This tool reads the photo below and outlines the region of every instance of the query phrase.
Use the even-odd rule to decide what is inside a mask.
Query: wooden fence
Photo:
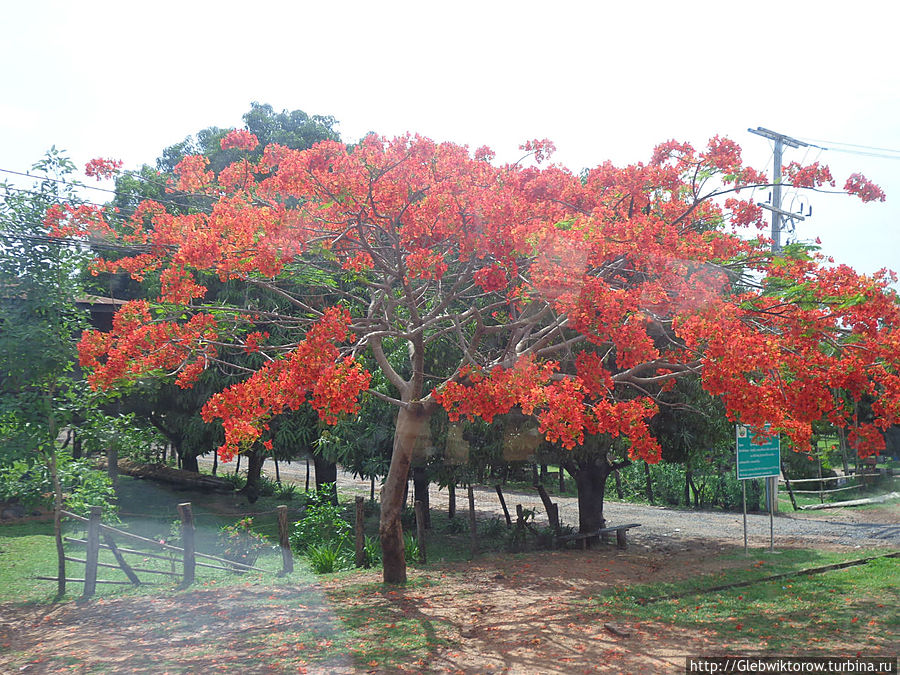
[[[824,503],[825,495],[851,490],[855,490],[871,486],[872,482],[879,480],[891,475],[893,473],[879,473],[865,473],[836,476],[822,476],[813,478],[797,479],[780,478],[779,482],[787,486],[793,503],[793,494],[817,495],[821,503]],[[818,488],[813,490],[795,489],[796,484],[818,483]],[[846,481],[846,485],[839,484],[832,488],[823,488],[824,484],[830,481]],[[795,502],[794,509],[798,509]]]
[[[182,546],[176,546],[137,535],[101,523],[102,509],[97,506],[91,507],[88,519],[66,511],[61,511],[61,515],[87,524],[86,539],[65,537],[65,542],[86,547],[85,559],[65,555],[65,560],[86,565],[84,578],[65,578],[65,582],[84,583],[83,598],[90,598],[95,592],[97,584],[130,585],[136,586],[157,584],[142,579],[137,575],[156,575],[181,579],[181,586],[186,587],[193,584],[197,567],[229,571],[268,571],[248,564],[209,554],[197,552],[195,548],[195,531],[191,503],[178,504],[178,512],[180,517]],[[289,547],[287,506],[277,506],[279,540],[282,556],[282,575],[293,572],[293,557]],[[172,570],[153,569],[135,566],[126,560],[125,555],[139,556],[145,560],[150,558],[171,562]],[[128,580],[110,580],[98,578],[99,568],[121,569]],[[139,543],[160,553],[122,547],[114,543],[116,537]],[[100,549],[110,550],[117,564],[99,562]],[[38,576],[37,579],[59,581],[58,577]],[[173,571],[180,562],[182,572]]]

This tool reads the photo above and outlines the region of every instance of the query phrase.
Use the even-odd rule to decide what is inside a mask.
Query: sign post
[[[761,436],[755,438],[749,427],[737,424],[736,435],[737,479],[741,481],[757,478],[777,477],[780,472],[780,436],[776,435],[767,437]],[[743,491],[744,548],[747,553],[746,489],[744,482]],[[769,510],[770,520],[770,553],[774,547],[774,508],[770,506]]]

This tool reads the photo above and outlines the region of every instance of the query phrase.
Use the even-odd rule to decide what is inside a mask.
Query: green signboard
[[[754,434],[750,428],[742,425],[738,425],[736,434],[737,460],[737,479],[740,480],[773,476],[778,476],[780,472],[780,439],[778,435],[767,437],[759,437],[754,440]]]

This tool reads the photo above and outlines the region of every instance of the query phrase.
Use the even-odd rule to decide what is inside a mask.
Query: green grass
[[[29,522],[18,524],[5,524],[0,527],[0,603],[17,601],[28,602],[47,602],[53,599],[56,589],[53,582],[36,582],[31,578],[36,574],[42,574],[56,568],[56,550],[54,542],[52,522]]]
[[[754,579],[884,553],[860,551],[849,554],[794,549],[775,556],[757,553],[755,562],[739,568],[678,583],[635,586],[599,598],[599,610],[612,613],[624,620],[645,621],[707,631],[735,649],[759,649],[773,653],[836,652],[842,646],[856,645],[863,650],[891,646],[900,627],[900,558],[881,558],[864,565],[807,576],[796,576],[723,591],[703,592],[705,588]],[[658,597],[688,594],[661,601]]]
[[[169,537],[172,526],[178,519],[177,504],[190,500],[195,523],[196,551],[215,554],[218,531],[224,525],[234,523],[244,513],[270,512],[254,516],[254,530],[269,537],[274,547],[277,541],[277,516],[271,511],[277,503],[271,498],[250,505],[238,495],[190,494],[169,489],[154,483],[122,476],[120,480],[120,515],[122,522],[117,528],[155,540]],[[57,562],[52,522],[29,521],[25,523],[0,525],[0,603],[42,603],[52,601],[56,592],[56,582],[36,579],[36,576],[57,576]],[[149,573],[137,573],[142,582],[161,582],[160,586],[148,585],[135,590],[128,586],[98,585],[98,591],[103,597],[166,591],[177,585],[179,578]],[[243,575],[198,566],[196,573],[198,582],[225,584],[258,580],[261,574],[253,572]],[[125,558],[131,566],[182,573],[182,564],[128,554]],[[281,565],[280,551],[270,550],[265,552],[254,566],[277,572]],[[159,549],[120,537],[114,537],[117,546],[161,554]],[[84,523],[66,522],[63,535],[75,538],[84,538]],[[98,578],[125,582],[127,578],[120,569],[100,568]],[[84,564],[66,561],[67,578],[84,578]],[[82,583],[69,583],[64,600],[79,598],[83,588]],[[67,556],[85,559],[85,546],[66,544]],[[99,562],[112,564],[116,562],[111,552],[101,548]],[[173,545],[180,546],[180,541],[170,541]]]

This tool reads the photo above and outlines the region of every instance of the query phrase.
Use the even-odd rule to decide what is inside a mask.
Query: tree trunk
[[[247,498],[249,503],[254,503],[259,497],[259,488],[261,472],[265,459],[264,455],[260,451],[252,450],[247,453],[248,466],[247,467],[247,481],[245,486],[241,491]]]
[[[448,519],[454,519],[456,512],[456,487],[455,482],[451,482],[448,486]]]
[[[690,485],[692,473],[690,470],[686,470],[685,472],[684,495],[684,499],[683,499],[685,507],[690,507],[691,503],[690,496]]]
[[[618,474],[618,470],[627,466],[632,462],[627,459],[611,463],[604,452],[597,458],[592,461],[577,462],[571,461],[565,463],[565,468],[575,479],[577,492],[579,513],[579,533],[595,532],[606,525],[603,515],[603,508],[606,484],[609,475],[613,473]]]
[[[606,525],[603,516],[603,509],[606,480],[613,469],[604,456],[603,458],[590,462],[579,463],[575,469],[574,474],[577,492],[579,515],[579,533],[595,532]]]
[[[648,500],[650,504],[654,504],[654,495],[653,493],[651,476],[649,466],[645,461],[644,463],[645,487],[646,491],[646,495]]]
[[[313,456],[315,471],[316,492],[321,493],[325,485],[329,485],[331,491],[330,500],[333,505],[338,505],[337,486],[337,464],[324,458],[317,454]]]
[[[188,455],[181,455],[181,469],[189,472],[199,473],[198,459],[196,454],[190,454]]]
[[[383,579],[385,583],[403,584],[407,580],[402,527],[400,518],[404,503],[404,495],[413,452],[417,440],[425,430],[429,419],[429,414],[422,405],[413,403],[399,409],[396,425],[390,467],[381,492],[381,512],[379,530],[383,556]]]
[[[118,449],[114,444],[107,449],[107,473],[110,480],[115,491],[118,492],[118,478],[119,474],[118,469]]]
[[[424,528],[431,529],[429,493],[429,482],[426,470],[424,466],[415,466],[413,470],[414,502],[422,502],[424,510]]]

